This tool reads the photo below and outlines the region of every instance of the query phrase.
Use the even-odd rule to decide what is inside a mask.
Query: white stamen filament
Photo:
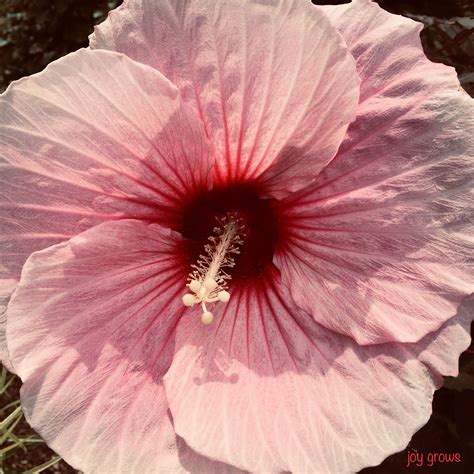
[[[207,309],[206,303],[222,302],[227,303],[230,298],[230,293],[226,290],[231,276],[223,269],[235,266],[233,254],[239,254],[239,248],[242,244],[243,233],[244,227],[238,217],[230,214],[219,220],[220,226],[213,229],[215,234],[207,239],[211,242],[205,245],[205,254],[200,255],[196,264],[191,267],[195,269],[190,273],[188,287],[191,292],[184,295],[182,300],[184,305],[190,307],[201,302],[202,314],[201,318],[204,325],[210,324],[213,320],[213,313]]]

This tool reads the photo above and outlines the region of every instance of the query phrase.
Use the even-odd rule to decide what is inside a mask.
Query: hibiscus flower
[[[359,0],[345,6],[318,8],[303,0],[128,0],[94,31],[89,46],[49,65],[43,73],[15,82],[1,98],[2,262],[1,301],[6,328],[3,358],[23,381],[21,400],[28,422],[69,464],[87,473],[230,472],[354,472],[406,447],[413,433],[429,419],[433,391],[443,383],[442,375],[456,375],[458,354],[468,346],[470,315],[465,297],[473,291],[471,219],[474,135],[473,102],[460,88],[454,69],[426,60],[419,42],[420,24],[385,12],[369,0]]]

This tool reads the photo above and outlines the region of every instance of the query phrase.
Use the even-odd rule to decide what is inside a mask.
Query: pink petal
[[[177,433],[196,451],[254,472],[316,472],[320,473],[355,472],[364,467],[378,464],[387,456],[404,448],[412,436],[430,417],[433,390],[443,382],[440,373],[456,374],[458,354],[469,345],[469,322],[472,318],[472,306],[461,313],[438,332],[430,335],[417,344],[388,344],[376,346],[359,346],[351,339],[326,329],[296,308],[284,286],[268,281],[233,294],[225,310],[216,311],[214,327],[203,326],[198,315],[185,315],[178,326],[173,362],[164,379],[165,387]]]
[[[288,230],[287,245],[275,259],[296,303],[326,327],[350,336],[361,344],[395,341],[413,342],[439,327],[455,314],[463,297],[474,290],[472,225],[474,204],[472,191],[474,136],[474,102],[460,88],[454,69],[426,60],[419,39],[420,25],[408,19],[385,12],[374,3],[360,0],[349,5],[326,8],[331,18],[344,36],[355,58],[362,79],[361,98],[358,115],[336,157],[322,172],[311,187],[281,205]]]
[[[212,158],[200,121],[178,97],[176,87],[155,70],[115,53],[100,51],[81,50],[49,65],[44,72],[14,83],[0,99],[0,185],[2,192],[0,203],[0,244],[2,248],[2,264],[0,276],[18,278],[24,261],[33,252],[64,240],[100,222],[127,217],[146,219],[168,224],[174,219],[173,206],[197,190],[208,187]]]
[[[211,471],[212,464],[194,453],[176,438],[170,417],[161,379],[170,363],[173,352],[174,330],[184,309],[181,299],[185,281],[177,250],[181,240],[178,235],[155,224],[147,224],[131,220],[100,224],[66,242],[33,254],[26,262],[19,285],[8,307],[7,336],[11,358],[18,373],[24,382],[21,393],[22,403],[27,419],[53,449],[74,467],[88,473],[133,473],[180,472],[185,470],[180,458],[189,466],[207,466]]]
[[[177,436],[177,445],[179,458],[182,468],[179,472],[187,472],[199,474],[243,474],[246,472],[227,464],[212,460],[198,454],[188,447],[184,440]],[[156,469],[154,466],[149,474],[156,474]]]
[[[0,361],[9,371],[14,372],[14,370],[10,360],[6,339],[6,317],[7,319],[6,311],[9,300],[16,287],[18,282],[12,279],[0,279]]]
[[[230,0],[222,4],[213,0],[170,1],[130,0],[109,15],[108,19],[96,28],[90,40],[91,47],[119,51],[136,60],[155,67],[178,86],[183,96],[192,103],[198,111],[215,146],[217,157],[216,180],[221,183],[260,179],[268,192],[278,196],[301,188],[313,180],[315,175],[334,155],[344,136],[348,125],[355,117],[359,91],[359,81],[352,58],[342,40],[320,9],[305,1],[271,0],[263,3],[244,0]]]

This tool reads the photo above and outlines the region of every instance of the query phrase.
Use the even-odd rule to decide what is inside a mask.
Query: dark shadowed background
[[[87,38],[94,25],[104,20],[108,10],[120,5],[120,0],[0,0],[0,92],[4,90],[12,80],[41,71],[49,62],[88,44]],[[436,392],[433,405],[433,414],[428,424],[416,433],[406,450],[390,457],[377,467],[363,470],[362,474],[395,474],[412,471],[448,474],[470,474],[474,472],[474,345],[460,359],[460,375],[457,379],[446,378],[445,386]],[[444,63],[455,67],[464,88],[474,97],[474,0],[377,0],[381,6],[394,13],[402,14],[425,24],[422,39],[426,54],[431,60]],[[22,473],[50,459],[54,455],[44,444],[38,444],[30,448],[13,450],[0,457],[0,474],[11,474]],[[437,463],[432,467],[426,467],[427,453],[460,453],[461,462],[447,464]],[[12,409],[4,409],[12,401],[18,399],[19,382],[15,381],[2,396],[0,403],[0,419],[4,419]],[[425,454],[425,467],[406,467],[408,451],[416,450]],[[61,462],[43,473],[73,473],[78,472]],[[23,420],[16,428],[17,435],[25,435],[31,431]],[[324,1],[312,0],[318,4],[332,4],[349,3],[343,0]]]

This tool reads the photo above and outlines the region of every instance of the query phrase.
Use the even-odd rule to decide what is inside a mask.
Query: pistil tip
[[[221,302],[225,302],[225,303],[229,301],[230,297],[230,293],[224,290],[218,293],[218,297]]]
[[[193,306],[196,302],[197,301],[195,296],[191,294],[187,293],[189,294],[185,294],[182,298],[183,304],[188,307],[189,307]]]
[[[208,311],[207,311],[202,314],[202,323],[206,325],[208,325],[212,323],[213,319],[213,313]]]
[[[189,284],[188,286],[191,291],[195,293],[197,293],[201,288],[201,283],[197,280],[192,280]]]
[[[203,282],[203,286],[208,290],[212,291],[216,289],[218,285],[218,283],[212,278],[208,278]]]

